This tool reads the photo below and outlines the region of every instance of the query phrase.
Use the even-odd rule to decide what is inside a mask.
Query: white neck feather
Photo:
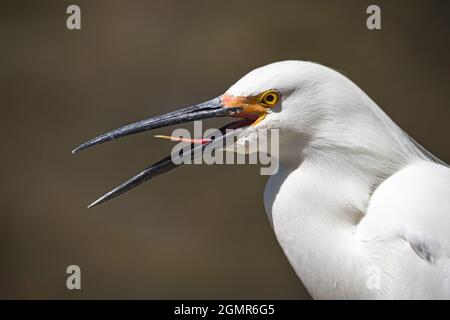
[[[382,181],[412,161],[427,158],[401,130],[381,111],[377,114],[378,121],[367,121],[347,127],[331,138],[327,134],[327,140],[317,137],[306,139],[295,132],[280,132],[280,169],[278,173],[270,177],[265,190],[265,204],[268,215],[281,246],[298,275],[314,298],[375,298],[376,293],[367,288],[367,277],[368,263],[354,240],[355,229],[365,213],[372,193]],[[372,137],[370,132],[379,132],[378,137]],[[292,139],[305,142],[293,144]],[[349,273],[354,276],[348,278]],[[367,130],[362,130],[361,125]],[[297,145],[297,149],[291,147]]]

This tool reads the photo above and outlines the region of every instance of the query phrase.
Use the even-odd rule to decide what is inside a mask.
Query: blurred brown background
[[[117,199],[90,210],[85,206],[98,196],[168,153],[173,144],[153,139],[151,134],[170,133],[169,129],[138,135],[103,145],[74,156],[69,151],[78,144],[109,129],[181,106],[203,101],[221,94],[235,81],[251,69],[277,60],[296,59],[316,61],[340,70],[360,86],[404,129],[428,149],[445,161],[449,161],[448,135],[450,86],[449,73],[450,6],[444,1],[205,1],[4,1],[0,2],[0,81],[1,131],[0,298],[309,298],[278,246],[263,209],[262,194],[266,178],[260,175],[258,166],[186,166],[153,180]],[[382,9],[382,31],[366,30],[366,7],[374,2]],[[69,31],[66,27],[66,7],[77,3],[82,9],[82,31]],[[76,264],[82,268],[82,291],[66,290],[66,266]],[[211,127],[221,122],[210,121]]]

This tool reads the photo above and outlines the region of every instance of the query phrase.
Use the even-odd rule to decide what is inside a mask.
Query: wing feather
[[[450,167],[431,162],[422,161],[410,165],[395,174],[382,183],[375,191],[371,198],[366,215],[358,226],[357,234],[361,240],[361,245],[369,261],[379,265],[381,270],[386,274],[386,284],[389,288],[383,292],[394,298],[450,298]]]

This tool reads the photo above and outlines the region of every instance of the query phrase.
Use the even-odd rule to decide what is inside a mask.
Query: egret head
[[[378,108],[364,92],[346,77],[330,68],[315,63],[300,61],[284,61],[270,64],[251,71],[227,90],[223,97],[225,105],[244,107],[240,113],[251,112],[259,114],[257,120],[250,126],[239,134],[237,143],[252,144],[259,130],[279,129],[280,135],[280,152],[286,154],[294,152],[298,154],[303,152],[305,148],[312,151],[324,150],[328,147],[350,147],[350,145],[369,145],[362,141],[356,141],[368,138],[370,134],[379,130],[376,112]],[[254,104],[268,98],[272,100],[271,104]],[[288,149],[283,144],[291,146]]]
[[[305,150],[324,150],[328,147],[350,148],[365,145],[370,148],[370,133],[379,134],[379,128],[375,126],[377,115],[371,110],[373,102],[360,89],[344,76],[333,70],[314,63],[298,61],[284,61],[275,63],[253,70],[238,81],[222,95],[209,101],[162,115],[143,120],[108,132],[86,142],[75,149],[73,153],[101,143],[139,132],[186,122],[216,117],[232,117],[236,120],[220,129],[224,136],[227,129],[232,129],[237,138],[235,143],[250,146],[247,151],[255,150],[258,146],[255,142],[261,130],[279,129],[280,151],[297,157]],[[94,202],[93,205],[103,202],[120,194],[159,174],[177,167],[169,156],[156,163]],[[222,143],[221,139],[205,140],[196,148],[203,148],[208,145]],[[290,147],[285,147],[282,143],[288,143]]]

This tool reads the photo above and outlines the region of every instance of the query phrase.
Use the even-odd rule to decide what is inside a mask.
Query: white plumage
[[[282,102],[258,124],[242,132],[237,143],[253,143],[256,130],[278,128],[280,132],[280,171],[269,178],[264,195],[265,208],[279,242],[295,271],[314,298],[425,299],[450,299],[450,169],[418,145],[405,133],[357,86],[341,74],[319,64],[297,61],[286,61],[272,64],[250,72],[228,90],[227,94],[235,96],[252,96],[269,89],[277,89],[281,94]]]
[[[318,64],[298,61],[286,61],[268,65],[250,72],[230,88],[224,95],[200,104],[124,126],[101,135],[80,145],[74,152],[131,134],[180,123],[220,116],[236,116],[244,119],[222,127],[236,129],[230,134],[237,137],[238,152],[254,152],[263,147],[258,140],[260,130],[279,129],[279,153],[270,154],[278,159],[279,171],[269,178],[264,195],[265,208],[279,242],[295,271],[314,298],[423,299],[450,299],[450,169],[415,142],[392,121],[359,87],[339,73]],[[149,167],[95,201],[90,207],[109,200],[139,185],[145,181],[177,167],[169,156]],[[226,134],[216,139],[201,139],[204,144],[187,152],[187,156],[197,156],[195,151],[207,146],[221,147]],[[236,149],[232,143],[225,148]]]

